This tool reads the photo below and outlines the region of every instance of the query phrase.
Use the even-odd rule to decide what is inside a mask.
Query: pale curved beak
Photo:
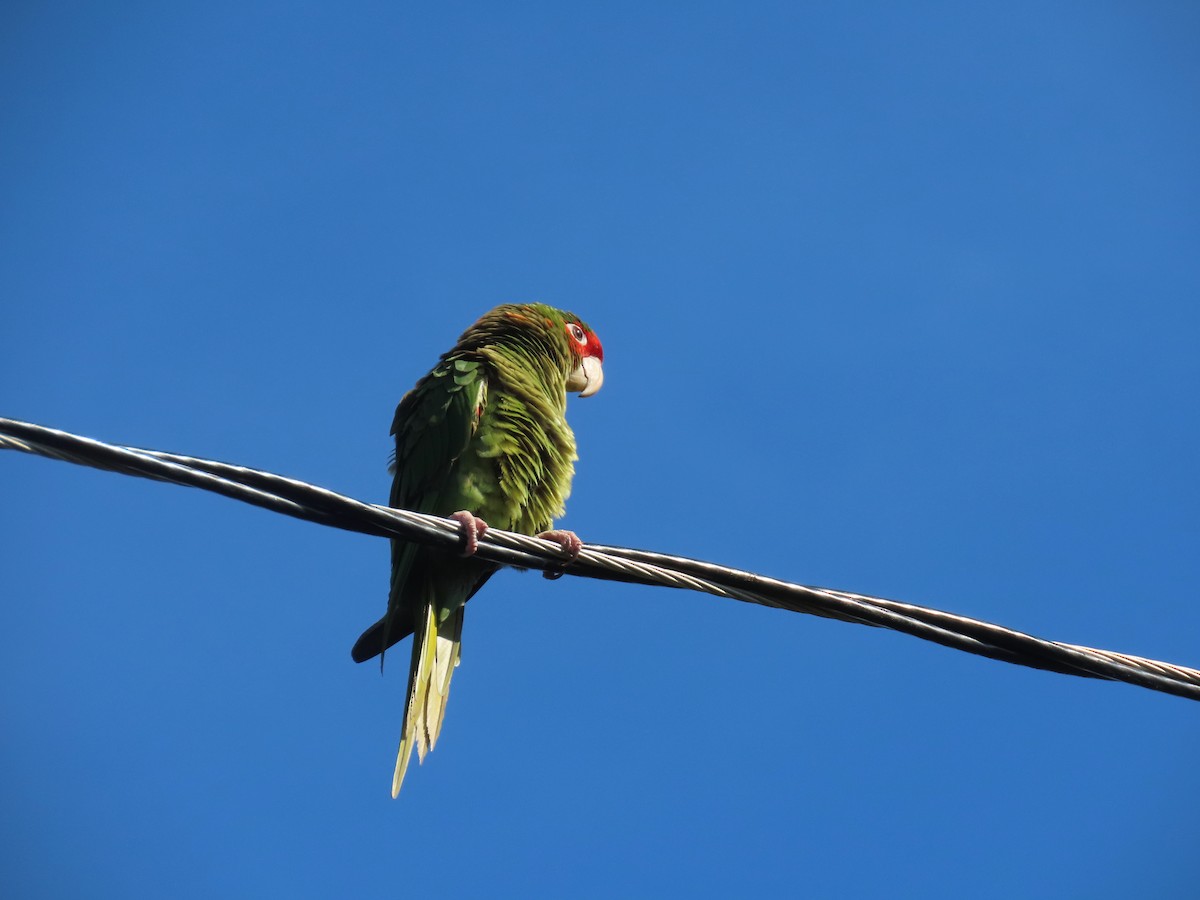
[[[599,391],[603,383],[603,372],[601,360],[596,357],[586,357],[581,360],[581,364],[574,369],[567,380],[566,389],[572,392],[579,392],[580,397],[588,397]]]

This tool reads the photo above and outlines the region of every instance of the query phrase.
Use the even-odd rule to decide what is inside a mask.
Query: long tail
[[[392,785],[392,797],[397,797],[407,769],[412,749],[415,743],[420,763],[435,745],[441,729],[453,672],[459,661],[464,606],[460,605],[438,626],[438,609],[431,592],[427,592],[419,611],[413,634],[413,647],[408,696],[406,701],[402,733]]]

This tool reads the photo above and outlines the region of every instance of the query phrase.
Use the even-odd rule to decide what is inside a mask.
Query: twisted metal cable
[[[1014,664],[1072,675],[1120,681],[1200,701],[1200,670],[1116,652],[1043,639],[994,624],[943,611],[864,594],[796,584],[707,562],[649,551],[587,544],[577,559],[569,562],[557,543],[491,528],[480,542],[479,557],[505,565],[543,570],[551,578],[561,574],[691,590],[750,603],[891,629],[953,648]],[[452,520],[363,502],[301,481],[243,466],[160,451],[118,446],[30,423],[0,418],[0,449],[12,449],[69,462],[208,490],[276,512],[324,525],[376,536],[403,538],[453,548],[459,544],[459,525]]]

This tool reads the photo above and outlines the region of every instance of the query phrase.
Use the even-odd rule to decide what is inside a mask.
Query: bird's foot
[[[572,531],[566,530],[552,530],[540,533],[536,537],[556,544],[568,555],[568,562],[572,562],[578,558],[583,546],[581,539]],[[542,576],[548,579],[559,579],[564,574],[564,570],[545,570]]]
[[[451,514],[448,518],[455,520],[459,523],[463,546],[459,554],[464,557],[471,557],[477,552],[479,541],[487,532],[488,526],[484,520],[475,516],[469,511],[463,510]]]

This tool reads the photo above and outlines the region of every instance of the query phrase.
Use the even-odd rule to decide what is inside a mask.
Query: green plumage
[[[392,426],[396,444],[390,505],[443,516],[463,509],[499,528],[530,534],[546,531],[563,512],[577,458],[574,437],[564,418],[568,382],[579,375],[584,356],[603,357],[598,340],[577,317],[542,304],[500,306],[485,315],[462,335],[455,347],[400,401]],[[440,732],[452,670],[457,663],[465,603],[495,571],[495,565],[407,541],[392,541],[392,575],[387,614],[361,636],[352,653],[357,662],[370,658],[411,633],[414,639],[403,735],[392,792],[398,792],[414,743],[422,760]],[[594,351],[572,338],[572,331],[593,338]]]

